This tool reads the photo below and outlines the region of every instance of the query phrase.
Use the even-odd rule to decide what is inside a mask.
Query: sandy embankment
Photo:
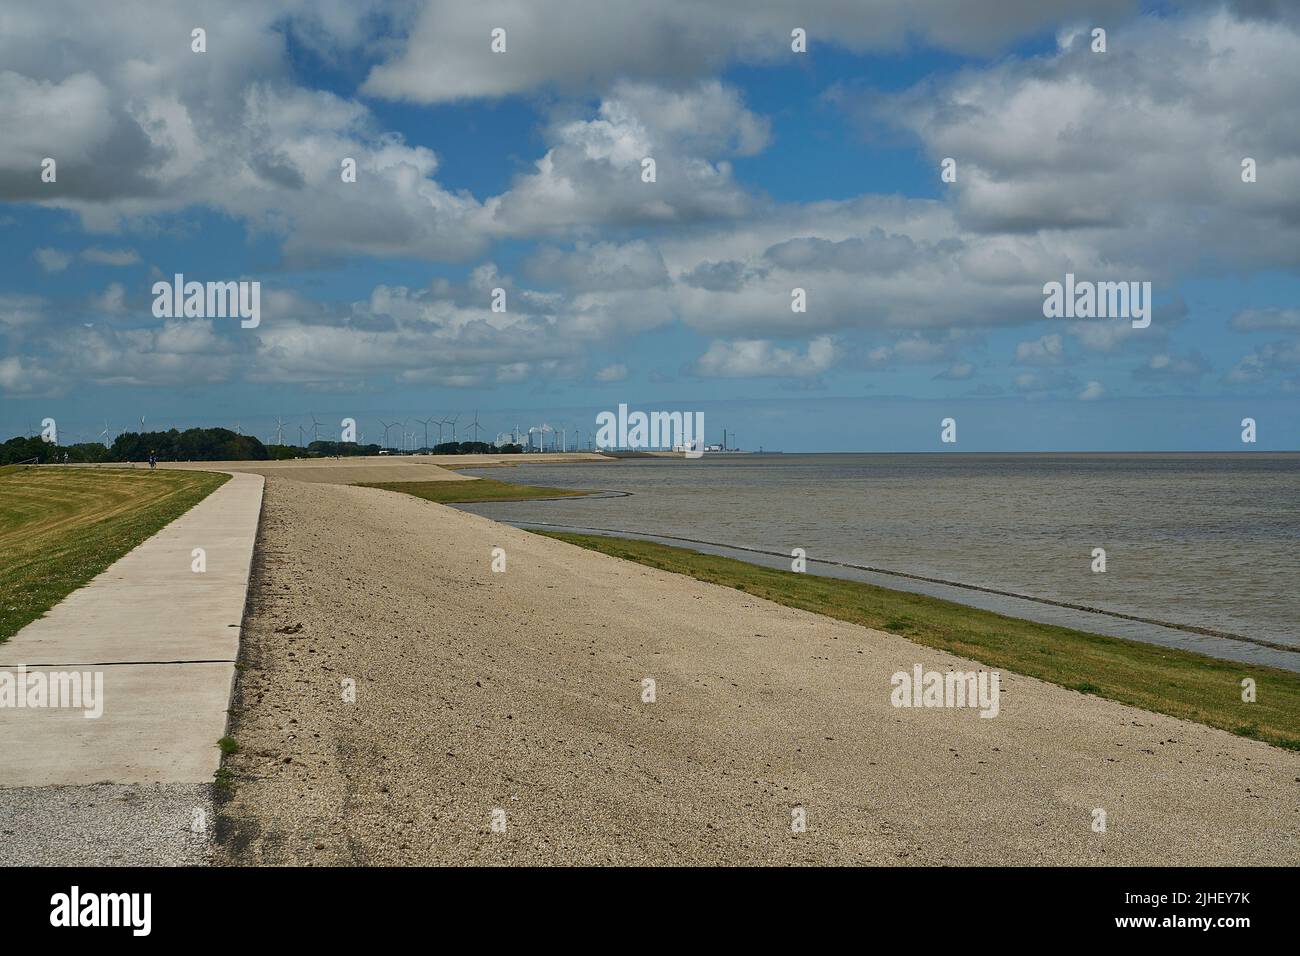
[[[248,863],[455,863],[1296,864],[1300,859],[1300,755],[1004,673],[1000,716],[982,720],[975,710],[897,710],[888,702],[893,671],[976,666],[904,640],[579,549],[397,493],[271,479],[268,483],[234,731],[243,749],[227,766],[241,778],[218,824],[225,860]],[[492,547],[507,551],[507,572],[490,572]],[[791,834],[791,810],[805,808],[807,832]],[[641,702],[644,677],[656,680],[657,702]],[[356,681],[356,703],[341,700],[342,679]],[[506,811],[506,832],[491,832],[493,810]],[[1106,833],[1091,829],[1095,807],[1107,813]]]

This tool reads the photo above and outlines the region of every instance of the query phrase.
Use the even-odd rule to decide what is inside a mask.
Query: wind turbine
[[[452,417],[447,420],[452,428],[452,441],[456,443],[457,439],[456,425],[460,413],[458,412],[455,417]]]
[[[108,447],[112,441],[110,427],[106,419],[104,423],[104,428],[97,437],[102,439],[107,438],[108,440],[101,443]]]
[[[388,448],[388,438],[389,430],[397,425],[399,423],[388,423],[381,419],[377,421],[384,427],[384,447]]]
[[[277,445],[283,445],[283,433],[284,423],[278,415],[276,418],[277,428]]]
[[[426,451],[429,449],[428,440],[428,425],[433,420],[432,417],[423,420],[416,418],[415,421],[421,423],[424,427],[424,447]]]
[[[467,431],[473,431],[474,435],[473,441],[477,442],[477,436],[479,431],[481,431],[481,427],[478,421],[477,414],[477,410],[475,410],[473,423],[467,426]]]
[[[297,426],[299,433],[299,447],[304,447],[304,427],[301,423]]]
[[[318,432],[320,424],[315,418],[314,413],[309,413],[313,423],[313,440],[314,442],[319,440],[319,432]]]

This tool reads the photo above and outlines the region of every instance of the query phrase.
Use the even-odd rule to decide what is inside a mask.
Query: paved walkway
[[[102,716],[89,719],[81,709],[0,708],[0,787],[26,787],[107,782],[118,784],[210,783],[221,759],[216,742],[224,735],[241,625],[261,507],[264,478],[236,473],[227,483],[0,646],[0,672],[16,673],[22,664],[28,674],[77,671],[103,675]],[[205,551],[206,572],[192,571],[196,547]]]

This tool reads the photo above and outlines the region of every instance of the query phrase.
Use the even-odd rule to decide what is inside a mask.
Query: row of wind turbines
[[[416,451],[415,439],[417,432],[406,430],[409,422],[377,420],[384,432],[383,448],[396,448],[401,451]],[[418,447],[429,448],[429,425],[437,427],[437,444],[443,444],[443,427],[450,427],[451,441],[458,441],[457,426],[463,413],[458,412],[443,418],[436,418],[432,415],[426,419],[414,418],[414,422],[423,426],[424,445]],[[312,441],[319,441],[322,423],[317,420],[313,413],[309,413],[311,425],[297,424],[300,447],[306,447],[305,434],[309,429],[312,434]],[[473,434],[470,441],[478,441],[478,435],[483,430],[478,419],[478,411],[475,410],[473,420],[465,426],[465,431]],[[278,415],[276,421],[276,444],[283,445],[286,422]],[[398,445],[390,445],[389,436],[393,428],[399,428],[400,441]],[[360,432],[357,437],[358,444],[364,444],[364,432]]]
[[[120,427],[114,428],[106,418],[103,422],[103,428],[97,433],[89,432],[84,435],[80,432],[75,432],[69,429],[59,428],[57,432],[58,439],[57,444],[66,446],[80,443],[79,439],[93,434],[94,439],[106,447],[110,447],[116,438],[127,430]],[[35,437],[42,434],[42,428],[29,424],[27,431],[28,437]],[[145,415],[139,418],[139,431],[143,433],[146,419]]]

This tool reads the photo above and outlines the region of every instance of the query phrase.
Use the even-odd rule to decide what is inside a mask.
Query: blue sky
[[[939,450],[939,418],[959,420],[958,450],[1242,450],[1240,419],[1259,421],[1258,451],[1300,445],[1300,102],[1300,30],[1293,15],[1261,17],[1256,5],[1042,2],[1034,18],[953,8],[932,14],[892,0],[863,4],[870,16],[844,16],[837,4],[665,4],[654,10],[619,2],[575,20],[575,4],[287,3],[260,5],[177,4],[164,15],[129,1],[115,24],[81,24],[57,3],[16,14],[0,33],[0,125],[16,131],[0,149],[0,434],[24,433],[53,416],[65,441],[94,438],[104,427],[221,425],[269,438],[277,414],[290,424],[355,417],[369,440],[380,436],[378,421],[477,411],[488,433],[546,422],[587,432],[597,412],[618,406],[705,411],[710,441],[727,425],[745,446],[805,450]],[[1156,306],[1149,330],[1114,319],[1044,319],[1041,286],[1070,272],[1098,281],[1150,280]],[[259,280],[264,294],[260,327],[212,316],[166,321],[152,316],[152,283],[180,271],[196,281]],[[488,50],[491,25],[507,26],[507,53]],[[790,27],[808,29],[808,53],[790,52]],[[939,159],[956,158],[957,183],[940,181]],[[58,181],[40,183],[42,158],[58,159]],[[358,183],[340,181],[342,157],[357,159]],[[808,313],[790,312],[792,287],[807,290]],[[506,289],[507,313],[489,312],[491,289]],[[1257,160],[1258,181],[1241,182],[1241,157]],[[207,52],[191,51],[191,28],[206,29]],[[1091,50],[1090,29],[1107,29],[1107,51]],[[657,182],[640,181],[645,155],[657,161]]]

